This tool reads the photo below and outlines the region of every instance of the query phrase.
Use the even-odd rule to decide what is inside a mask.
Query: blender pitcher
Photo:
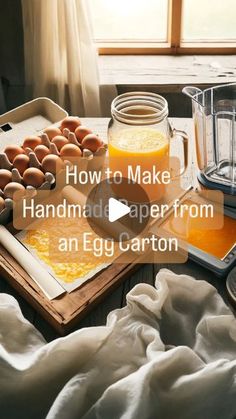
[[[235,120],[236,114],[236,83],[232,83],[209,88],[203,91],[196,87],[188,86],[183,89],[183,93],[189,96],[192,100],[193,118],[194,122],[197,160],[199,170],[198,174],[198,178],[201,184],[210,189],[217,189],[222,191],[226,194],[236,197],[236,124]],[[233,206],[236,206],[236,199],[233,199]],[[231,205],[232,198],[229,205]]]

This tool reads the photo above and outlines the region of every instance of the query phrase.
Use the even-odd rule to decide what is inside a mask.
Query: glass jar
[[[132,166],[135,173],[135,168],[140,167],[142,172],[153,170],[153,166],[161,173],[170,170],[170,142],[177,135],[183,143],[184,165],[179,174],[183,174],[187,167],[188,159],[188,140],[187,136],[184,132],[177,130],[172,130],[168,120],[168,104],[165,98],[157,94],[146,92],[132,92],[120,95],[113,100],[111,107],[111,112],[112,118],[109,123],[108,136],[109,166],[113,173],[117,170],[121,171],[123,176],[129,178],[128,173],[128,166]],[[159,201],[163,196],[165,192],[165,184],[145,184],[145,190],[149,197],[150,201]]]

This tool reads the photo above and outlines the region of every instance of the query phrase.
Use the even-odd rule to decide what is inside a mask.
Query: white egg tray
[[[22,145],[25,137],[32,135],[41,136],[43,145],[47,146],[52,154],[59,155],[59,152],[55,144],[51,143],[47,135],[43,132],[47,127],[52,126],[59,127],[61,120],[68,116],[67,112],[61,108],[51,100],[47,98],[38,98],[0,116],[0,169],[4,169],[11,170],[12,174],[12,181],[24,184],[23,180],[19,172],[8,159],[3,151],[8,144],[13,144]],[[82,154],[83,168],[90,170],[99,170],[103,165],[108,145],[104,144],[95,154],[88,150],[84,149]],[[0,224],[6,224],[11,220],[13,205],[13,199],[5,198],[5,207],[0,214]],[[50,173],[45,173],[45,181],[38,190],[50,190],[55,184],[55,176]],[[29,167],[35,167],[41,169],[41,164],[32,149],[28,148],[25,150],[28,155],[30,160]],[[64,129],[63,134],[73,144],[79,145],[78,141],[74,133],[70,132],[68,129]],[[29,190],[34,190],[36,195],[37,190],[30,185],[25,188]],[[4,192],[0,189],[0,196],[4,197]],[[67,160],[65,163],[71,165]]]
[[[4,153],[0,153],[0,169],[6,169],[12,171],[12,182],[23,184],[23,180],[17,168],[13,168],[13,165],[9,161],[7,157]],[[10,213],[13,208],[13,200],[9,198],[5,198],[4,191],[0,189],[0,196],[4,198],[5,202],[5,208],[0,213],[0,224],[4,224],[9,221],[9,217]],[[55,178],[53,174],[49,173],[45,173],[45,182],[40,186],[39,190],[50,190],[55,183]],[[30,160],[29,167],[35,167],[39,168],[38,161],[34,153],[32,151],[28,154]],[[37,192],[35,188],[31,186],[26,186],[26,190],[31,190]]]

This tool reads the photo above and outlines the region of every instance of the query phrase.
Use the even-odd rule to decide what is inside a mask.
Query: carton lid
[[[1,153],[8,144],[22,144],[25,137],[29,135],[40,134],[47,127],[53,124],[57,125],[60,121],[68,115],[68,113],[58,105],[50,99],[45,97],[41,97],[33,100],[10,111],[0,116],[0,151]]]

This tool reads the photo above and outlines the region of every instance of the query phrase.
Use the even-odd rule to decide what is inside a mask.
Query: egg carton
[[[82,152],[82,159],[86,159],[88,162],[87,170],[100,170],[103,166],[105,161],[105,157],[107,152],[108,147],[106,143],[102,143],[104,144],[94,153],[91,151],[87,149],[83,149]],[[77,139],[74,132],[70,132],[69,129],[65,128],[62,132],[62,135],[66,137],[68,139],[69,143],[74,144],[81,148],[81,145]],[[55,145],[55,144],[51,143],[47,135],[48,134],[42,133],[42,143],[47,146],[50,150],[52,154],[56,154],[59,156],[60,154]],[[58,124],[54,124],[54,125],[57,129],[61,126]]]
[[[81,164],[84,170],[88,170],[99,171],[103,166],[108,145],[104,144],[94,153],[87,149],[82,149]],[[9,160],[5,153],[0,153],[0,169],[6,169],[12,171],[12,182],[16,182],[24,185],[23,179],[17,168],[14,168],[12,163]],[[12,199],[6,197],[5,202],[5,208],[0,213],[0,223],[3,224],[8,223],[14,203]],[[42,166],[35,153],[32,149],[26,147],[25,151],[29,158],[29,167],[34,167],[42,170]],[[41,133],[42,144],[44,145],[49,149],[50,153],[55,155],[60,156],[60,152],[54,143],[51,143],[46,133]],[[45,182],[37,189],[40,190],[50,190],[55,184],[56,180],[54,175],[49,172],[45,172]],[[63,134],[68,140],[71,143],[81,147],[74,133],[69,131],[68,129],[64,129]],[[26,186],[26,190],[34,191],[34,197],[37,193],[36,188],[30,186]],[[65,165],[69,165],[70,169],[74,165],[69,161],[65,160]],[[0,196],[4,198],[4,192],[0,188]]]
[[[74,132],[70,132],[66,127],[62,132],[62,135],[68,139],[69,143],[78,146],[82,152],[82,156],[78,159],[81,159],[81,164],[83,167],[83,169],[92,170],[101,170],[104,164],[108,146],[104,143],[95,153],[87,149],[81,149],[81,145],[75,136]],[[50,141],[48,135],[43,132],[39,135],[42,140],[42,145],[44,145],[49,149],[50,153],[56,155],[60,157],[60,153],[56,145]],[[34,165],[33,167],[38,167],[36,168],[42,169],[41,163],[39,161],[33,150],[26,148],[26,152]],[[69,161],[64,159],[65,165],[73,166]],[[59,128],[61,124],[54,124],[53,127]]]
[[[5,153],[0,153],[0,169],[6,169],[12,171],[12,182],[23,184],[23,179],[18,170],[18,169],[14,168],[12,164],[9,160]],[[0,213],[0,223],[5,224],[10,221],[11,216],[11,212],[14,204],[13,200],[9,198],[5,198],[4,191],[0,188],[0,196],[4,199],[5,203],[5,207]],[[55,182],[55,176],[48,172],[45,175],[45,180],[38,190],[50,190],[54,186]],[[29,156],[29,167],[34,167],[39,168],[38,164],[38,160],[35,155],[31,150]],[[32,196],[35,196],[37,193],[37,189],[31,186],[26,186],[26,191],[32,191]]]
[[[3,152],[6,146],[10,144],[14,144],[21,145],[25,137],[30,134],[38,135],[40,133],[46,128],[64,119],[68,114],[67,112],[49,98],[41,97],[30,101],[16,108],[11,110],[0,116],[0,168],[12,169],[12,165],[11,164]],[[0,224],[5,224],[11,221],[13,203],[11,199],[7,198],[5,201],[5,208],[0,214]],[[51,174],[46,174],[46,178],[44,183],[40,188],[45,188],[52,187],[55,181]],[[19,183],[22,183],[22,179],[17,169],[12,170],[13,180]],[[34,157],[30,157],[30,167],[37,167]],[[0,196],[4,197],[3,191],[0,190]],[[30,186],[25,189],[35,189]]]
[[[23,180],[18,170],[14,168],[3,151],[8,144],[14,144],[21,145],[27,135],[34,135],[41,136],[43,144],[49,148],[51,154],[59,155],[59,152],[55,144],[51,143],[48,137],[44,132],[45,129],[52,126],[59,128],[62,120],[69,115],[67,112],[49,98],[44,97],[40,97],[24,104],[0,116],[0,167],[12,171],[12,181],[24,184]],[[85,148],[82,152],[81,163],[82,169],[93,170],[100,170],[103,166],[107,149],[107,145],[103,145],[95,154]],[[4,210],[0,214],[0,224],[5,224],[11,220],[13,201],[6,197]],[[41,169],[41,164],[37,158],[33,150],[27,149],[25,150],[29,158],[29,167],[35,167]],[[45,173],[45,181],[39,189],[50,190],[55,184],[55,177],[50,173]],[[71,143],[81,147],[74,133],[69,131],[68,129],[64,129],[62,133]],[[27,185],[26,190],[32,190],[36,195],[37,191],[32,187]],[[4,197],[4,193],[0,189],[0,196]],[[67,160],[66,164],[71,165]]]

